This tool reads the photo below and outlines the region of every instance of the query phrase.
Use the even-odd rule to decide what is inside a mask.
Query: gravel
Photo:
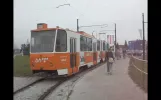
[[[46,90],[47,92],[47,88],[48,89],[52,86],[58,82],[52,79],[47,79],[49,80],[43,80],[45,81],[41,82],[29,87],[29,88],[15,95],[14,96],[14,100],[37,100]]]
[[[67,100],[69,95],[70,95],[73,89],[75,84],[76,84],[76,81],[79,81],[77,80],[81,78],[79,76],[75,76],[77,77],[72,77],[74,78],[70,79],[62,84],[58,87],[57,88],[57,89],[50,94],[45,100]]]
[[[35,81],[40,79],[42,77],[14,77],[14,91],[15,91],[25,86],[30,84]]]

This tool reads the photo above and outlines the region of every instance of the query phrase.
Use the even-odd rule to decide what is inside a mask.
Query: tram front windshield
[[[31,49],[31,53],[35,53],[48,52],[53,52],[54,48],[55,36],[56,31],[54,30],[50,30],[46,31],[37,31],[31,32],[31,47],[30,45]]]

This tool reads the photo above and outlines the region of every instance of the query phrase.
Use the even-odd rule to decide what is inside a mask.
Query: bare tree
[[[119,48],[119,44],[117,42],[116,47],[118,50]]]
[[[125,41],[124,48],[127,49],[128,47],[126,39]]]

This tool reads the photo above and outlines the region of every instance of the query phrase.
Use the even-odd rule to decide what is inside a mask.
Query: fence
[[[148,84],[147,85],[148,81],[147,83],[148,77],[148,72],[147,74],[148,67],[147,60],[142,60],[137,58],[133,56],[131,56],[129,64],[130,64],[129,69],[129,74],[133,81],[141,88],[146,92],[147,92],[147,86]]]

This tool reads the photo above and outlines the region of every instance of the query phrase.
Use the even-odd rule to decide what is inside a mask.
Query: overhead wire
[[[73,10],[74,10],[79,14],[79,18],[82,16],[83,17],[92,23],[94,22],[90,19],[92,18],[87,17],[86,14],[87,10],[88,11],[87,7],[88,8],[90,7],[88,6],[90,2],[90,0],[87,2],[85,9],[86,12],[83,13],[78,10],[73,6],[72,7],[71,3],[68,2],[68,0],[64,0],[68,3],[69,3],[71,8],[73,8]],[[91,28],[92,28],[92,31],[94,27],[99,27],[100,26],[94,26],[92,27],[90,27]],[[83,27],[80,29],[84,28],[87,28],[87,27]],[[98,31],[99,30],[101,29],[97,29],[97,33]],[[88,30],[90,28],[88,27]],[[95,31],[96,31],[96,30],[95,29]]]
[[[71,8],[72,8],[72,10],[75,10],[75,12],[79,14],[78,18],[82,17],[82,16],[85,17],[86,19],[88,19],[88,22],[90,20],[91,21],[91,19],[86,16],[85,16],[85,12],[82,12],[78,10],[77,8],[74,7],[70,2],[68,2],[68,0],[65,0],[66,2],[69,3]],[[88,7],[89,2],[87,3],[86,8]],[[90,1],[90,0],[89,1]]]

